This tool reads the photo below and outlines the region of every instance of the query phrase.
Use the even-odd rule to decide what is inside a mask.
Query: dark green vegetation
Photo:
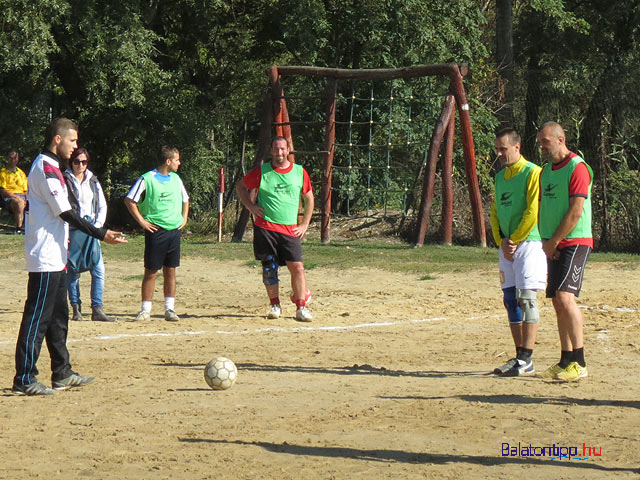
[[[93,166],[111,196],[111,224],[129,222],[120,198],[137,175],[153,166],[160,143],[175,144],[183,153],[182,175],[192,198],[193,218],[214,229],[218,167],[226,167],[229,185],[251,166],[255,156],[260,105],[267,84],[266,66],[289,64],[347,68],[384,68],[448,62],[468,62],[471,70],[465,81],[471,108],[480,183],[487,210],[492,199],[491,178],[496,168],[492,144],[494,128],[508,120],[524,133],[524,153],[536,161],[535,130],[545,120],[559,120],[567,127],[570,147],[582,153],[594,169],[594,220],[599,248],[640,252],[640,139],[639,96],[635,93],[640,71],[640,4],[635,0],[498,0],[494,1],[350,0],[131,0],[0,0],[3,16],[0,26],[0,152],[15,146],[27,160],[24,169],[41,146],[43,130],[51,117],[68,116],[79,122],[81,141],[93,155]],[[354,164],[355,169],[335,168],[335,208],[342,213],[387,207],[410,212],[417,204],[424,155],[448,82],[417,79],[411,82],[344,83],[339,86],[339,119],[349,121],[351,95],[388,99],[358,105],[353,118],[367,123],[370,113],[380,127],[371,134],[377,144],[393,140],[393,150],[336,150],[338,165]],[[290,101],[291,115],[300,120],[320,120],[324,109],[318,100]],[[320,80],[284,79],[286,95],[318,95],[326,87]],[[296,149],[322,149],[323,130],[294,128]],[[337,129],[337,143],[368,143],[368,126]],[[458,205],[465,203],[462,155],[458,145],[454,159]],[[321,159],[317,156],[299,157],[319,189]],[[504,31],[511,31],[513,64],[505,72]],[[437,228],[438,196],[432,223]],[[471,223],[462,209],[460,224]],[[411,147],[399,145],[410,138]]]

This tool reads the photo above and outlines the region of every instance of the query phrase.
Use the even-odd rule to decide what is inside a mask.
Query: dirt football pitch
[[[499,378],[488,373],[512,355],[512,343],[502,304],[496,269],[483,266],[470,272],[439,273],[427,281],[411,275],[364,268],[314,268],[308,271],[313,323],[297,323],[285,288],[282,319],[266,320],[267,303],[258,269],[242,261],[184,256],[179,270],[176,309],[182,321],[170,324],[163,319],[161,283],[157,284],[151,322],[127,323],[138,312],[142,262],[106,259],[105,310],[119,320],[115,323],[70,322],[68,346],[74,371],[97,378],[91,385],[45,397],[22,397],[11,394],[15,344],[28,282],[21,249],[14,243],[0,246],[0,385],[0,479],[345,479],[480,478],[574,479],[637,478],[640,473],[640,272],[612,263],[590,262],[579,303],[583,307],[589,376],[576,383],[557,383],[533,377]],[[539,372],[558,360],[559,344],[553,308],[540,294],[542,320],[533,362]],[[210,359],[223,355],[235,361],[239,374],[237,383],[227,391],[212,391],[203,380],[203,368]],[[44,346],[38,364],[42,383],[50,384],[49,353]],[[81,282],[85,305],[89,305],[89,274]]]

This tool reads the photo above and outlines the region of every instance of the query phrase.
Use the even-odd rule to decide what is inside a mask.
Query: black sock
[[[529,349],[522,347],[521,347],[517,358],[524,361],[529,362],[531,359],[533,351],[533,349]]]
[[[563,351],[565,350],[561,351],[561,358],[559,364],[558,362],[559,367],[565,369],[573,360],[574,362],[573,356],[573,352],[571,351]]]
[[[516,347],[516,357],[514,358],[520,358],[520,354],[521,354],[522,347]]]
[[[573,350],[573,358],[581,367],[585,367],[586,363],[584,357],[584,347],[581,347],[581,348]]]

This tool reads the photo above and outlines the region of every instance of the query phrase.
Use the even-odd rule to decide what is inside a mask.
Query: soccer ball
[[[205,380],[210,387],[215,390],[225,390],[233,386],[237,378],[237,369],[234,362],[224,357],[217,357],[209,362],[204,369],[204,376]]]
[[[306,289],[305,298],[305,302],[308,303],[311,301],[312,295],[309,288]],[[290,295],[290,299],[292,303],[295,303],[295,295],[293,291]]]

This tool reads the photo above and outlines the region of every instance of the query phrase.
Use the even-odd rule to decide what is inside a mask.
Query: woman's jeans
[[[102,296],[103,298],[105,271],[103,259],[101,252],[99,261],[94,268],[90,271],[92,279],[91,280],[91,307],[98,307],[103,305]],[[69,300],[72,305],[81,305],[80,294],[80,273],[73,273],[67,272],[67,281]]]

